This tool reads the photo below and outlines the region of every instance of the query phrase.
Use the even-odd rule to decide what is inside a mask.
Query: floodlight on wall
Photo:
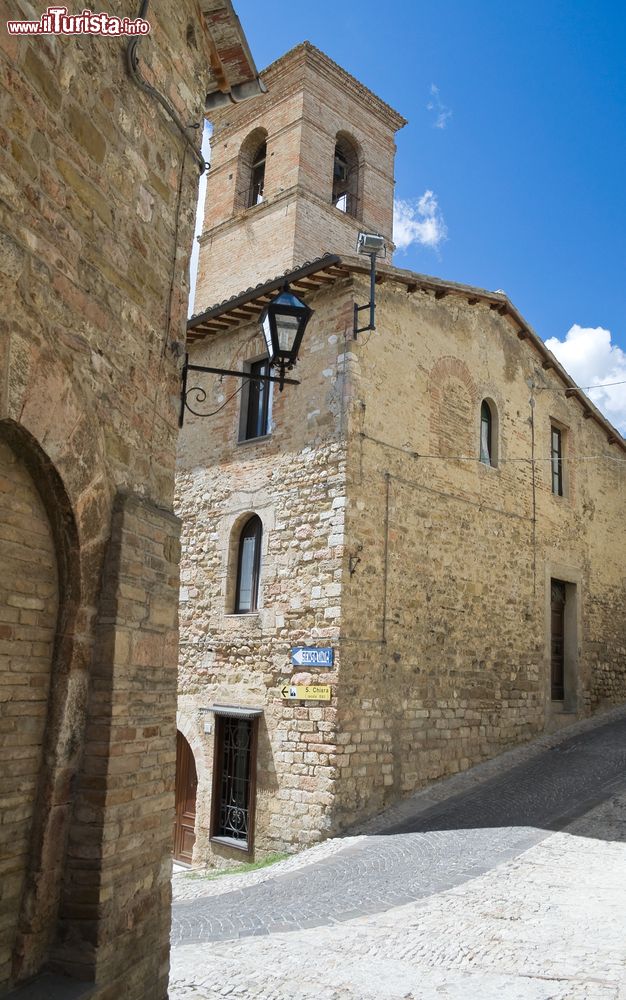
[[[186,354],[182,372],[181,403],[179,417],[179,427],[183,426],[185,409],[197,416],[211,416],[215,414],[201,412],[190,405],[190,395],[195,405],[205,404],[207,397],[206,390],[198,386],[188,387],[188,372],[208,373],[223,376],[232,376],[249,381],[278,383],[281,393],[285,384],[298,385],[299,381],[285,377],[287,371],[291,370],[297,361],[299,348],[307,325],[313,313],[312,309],[299,299],[290,290],[286,285],[266,306],[259,319],[267,349],[269,368],[278,368],[278,375],[260,374],[256,372],[225,369],[190,364]]]
[[[364,305],[360,306],[354,305],[354,319],[353,334],[355,339],[360,332],[375,331],[375,294],[376,272],[376,259],[379,254],[385,257],[386,251],[385,238],[378,234],[359,232],[356,249],[358,253],[370,256],[370,301]],[[369,309],[369,325],[358,327],[359,312]]]
[[[381,251],[384,255],[385,249],[385,238],[377,234],[372,234],[360,232],[358,236],[357,245],[357,251],[361,253],[378,255]]]

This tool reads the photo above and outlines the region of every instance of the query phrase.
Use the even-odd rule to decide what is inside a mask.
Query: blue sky
[[[504,289],[581,385],[626,380],[626,69],[626,4],[618,2],[511,0],[439,0],[435,3],[318,0],[313,5],[284,0],[234,0],[259,69],[302,40],[309,39],[410,120],[398,136],[395,191],[400,202],[396,241],[407,245],[394,256],[396,265],[492,289]],[[626,431],[626,385],[590,394],[617,426]]]

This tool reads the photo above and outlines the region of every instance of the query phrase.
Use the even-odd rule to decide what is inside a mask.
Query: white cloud
[[[448,120],[452,117],[452,110],[441,102],[439,88],[433,83],[430,88],[431,99],[426,106],[428,110],[435,113],[435,119],[432,127],[437,128],[442,130],[446,128]]]
[[[393,236],[396,247],[400,250],[406,250],[411,244],[416,243],[436,250],[447,237],[447,228],[436,197],[432,190],[426,190],[418,200],[394,199],[394,215]]]
[[[579,386],[584,388],[603,385],[607,383],[626,382],[626,352],[612,342],[610,331],[601,327],[587,328],[575,324],[568,330],[564,342],[555,337],[546,340],[546,345],[555,355]],[[595,389],[591,388],[588,392],[589,397],[607,417],[622,433],[626,433],[626,384]]]

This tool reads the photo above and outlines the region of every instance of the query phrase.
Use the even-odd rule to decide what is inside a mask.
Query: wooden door
[[[174,859],[190,864],[192,860],[192,855],[195,838],[197,776],[195,762],[192,751],[187,741],[181,733],[177,730],[176,783],[176,790],[175,795],[176,805],[174,835]]]
[[[565,626],[564,618],[566,594],[566,586],[562,581],[551,580],[551,700],[564,700],[564,664]]]

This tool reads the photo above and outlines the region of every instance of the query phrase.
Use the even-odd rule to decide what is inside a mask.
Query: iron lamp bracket
[[[198,417],[207,417],[212,413],[203,413],[190,405],[189,397],[193,400],[194,406],[201,405],[206,402],[207,394],[205,389],[197,385],[189,386],[189,372],[206,373],[221,376],[229,376],[256,382],[278,383],[281,391],[285,384],[294,385],[301,384],[298,380],[285,377],[285,367],[279,366],[279,375],[269,375],[253,374],[248,372],[189,364],[187,353],[182,371],[180,406],[178,425],[182,428],[186,410]]]

